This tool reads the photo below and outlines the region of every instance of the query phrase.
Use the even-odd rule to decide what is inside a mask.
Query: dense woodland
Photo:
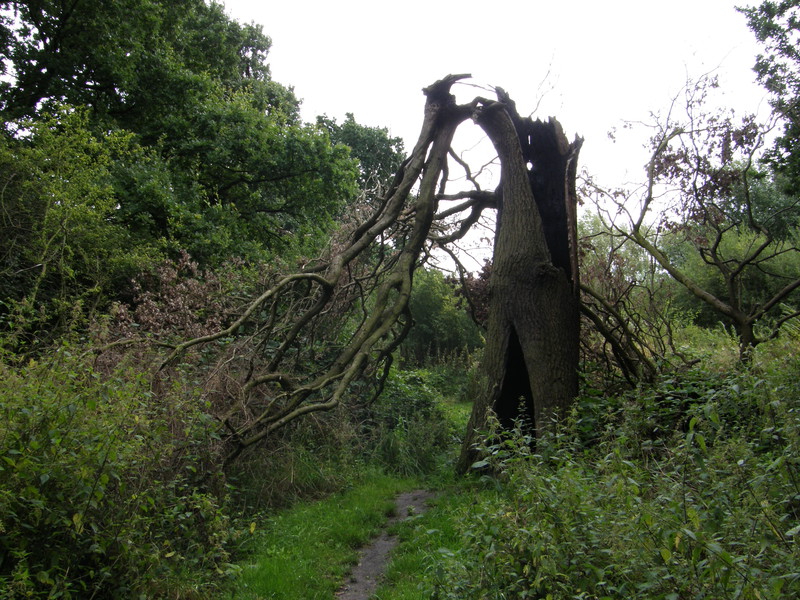
[[[303,122],[292,87],[272,80],[269,68],[270,39],[260,26],[232,21],[221,5],[203,0],[0,1],[0,598],[332,598],[362,537],[324,533],[325,509],[300,518],[312,542],[288,533],[295,509],[367,486],[388,495],[413,485],[440,491],[432,512],[403,526],[401,549],[379,598],[692,598],[759,599],[800,597],[800,41],[800,2],[778,0],[739,10],[763,48],[753,70],[771,100],[768,120],[714,106],[720,84],[710,75],[687,83],[647,125],[649,156],[636,186],[607,187],[579,165],[580,138],[568,143],[558,122],[521,119],[508,92],[458,105],[449,92],[468,76],[445,76],[420,93],[421,140],[410,150],[384,128],[360,124],[356,115]],[[501,186],[485,190],[478,165],[468,165],[451,142],[457,126],[470,118],[484,128],[503,165]],[[486,217],[496,224],[495,254],[478,273],[464,268],[454,245]],[[317,558],[301,593],[272,587],[282,572],[305,573],[301,549],[330,545],[344,551],[344,571],[324,571],[331,557]],[[569,299],[552,318],[537,293],[555,270]],[[560,363],[575,386],[531,356],[552,356],[566,327],[576,342]],[[558,216],[541,200],[557,191]],[[274,570],[258,584],[253,563]],[[543,167],[555,155],[560,170],[554,178]],[[520,251],[514,227],[530,234]],[[521,189],[529,203],[523,212],[514,195]]]

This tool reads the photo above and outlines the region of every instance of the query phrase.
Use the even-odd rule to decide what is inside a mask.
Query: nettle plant
[[[463,547],[448,558],[436,592],[439,598],[667,598],[786,598],[800,593],[800,562],[795,539],[800,533],[800,474],[797,469],[800,447],[800,388],[781,371],[763,377],[745,373],[715,376],[706,372],[665,380],[629,395],[599,425],[606,433],[589,448],[582,440],[577,413],[536,443],[520,429],[491,435],[474,470],[484,472],[497,487],[498,494],[482,494],[461,521]]]

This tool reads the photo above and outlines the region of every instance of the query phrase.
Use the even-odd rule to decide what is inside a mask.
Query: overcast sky
[[[609,184],[625,175],[635,179],[643,161],[630,146],[640,147],[640,138],[612,145],[606,133],[626,120],[641,120],[666,106],[687,80],[713,70],[721,80],[724,103],[742,113],[755,111],[766,102],[763,91],[754,83],[752,66],[759,49],[736,5],[756,3],[748,0],[673,0],[669,2],[646,0],[514,0],[405,0],[399,3],[376,0],[294,0],[288,1],[224,0],[229,15],[238,21],[259,23],[273,42],[269,60],[274,80],[293,87],[303,102],[303,117],[311,122],[320,113],[342,120],[348,111],[362,124],[386,127],[412,148],[420,129],[424,99],[420,89],[450,73],[472,73],[475,85],[504,87],[525,115],[539,106],[535,117],[557,116],[571,139],[577,133],[586,139],[580,163]],[[461,102],[490,92],[457,85],[454,91]]]

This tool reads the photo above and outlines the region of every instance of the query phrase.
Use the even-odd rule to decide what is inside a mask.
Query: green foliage
[[[0,10],[4,16],[0,51],[16,78],[3,82],[3,100],[0,109],[6,118],[35,115],[41,108],[48,110],[60,102],[94,106],[99,116],[123,120],[123,127],[133,129],[132,124],[151,134],[154,121],[161,121],[177,110],[191,111],[197,98],[203,95],[207,80],[219,80],[232,87],[242,86],[248,81],[267,81],[269,72],[265,60],[271,42],[256,25],[240,25],[226,17],[222,4],[200,0],[115,0],[98,4],[67,4],[51,0],[32,3],[1,2]]]
[[[279,252],[299,254],[316,252],[335,215],[356,196],[357,165],[344,146],[333,145],[323,128],[300,123],[297,99],[290,90],[270,80],[266,58],[271,42],[256,25],[242,25],[228,18],[221,4],[192,0],[169,1],[115,0],[98,6],[47,1],[23,4],[0,1],[0,47],[4,62],[16,76],[1,83],[5,93],[0,105],[6,133],[14,139],[24,138],[27,130],[66,103],[80,108],[88,120],[84,125],[102,141],[109,135],[135,139],[140,148],[117,157],[111,169],[116,211],[113,222],[127,229],[135,244],[154,244],[172,251],[185,250],[204,265],[217,265],[234,256],[261,261]]]
[[[679,349],[688,358],[695,361],[700,361],[708,371],[717,373],[730,371],[738,368],[739,356],[738,342],[735,330],[719,322],[716,327],[710,328],[693,324],[692,319],[676,331],[675,342]],[[768,348],[773,344],[767,344]]]
[[[0,161],[0,332],[14,332],[3,339],[5,347],[21,353],[72,330],[84,332],[89,321],[115,301],[131,302],[134,294],[130,281],[150,263],[186,252],[204,268],[217,268],[235,259],[253,264],[318,254],[343,207],[357,198],[358,165],[344,145],[333,143],[325,127],[300,122],[298,101],[290,89],[270,80],[266,58],[271,42],[256,25],[242,25],[228,18],[221,4],[199,0],[113,0],[97,6],[80,2],[74,5],[48,1],[30,3],[0,2],[0,56],[9,76],[2,81]]]
[[[183,588],[182,572],[194,571],[193,590],[211,586],[221,573],[229,570],[229,549],[233,532],[222,502],[224,487],[213,493],[209,486],[219,487],[218,473],[214,469],[214,426],[198,397],[175,388],[167,397],[155,397],[146,379],[121,368],[104,375],[74,353],[75,349],[64,346],[50,359],[15,368],[1,366],[4,384],[0,390],[0,476],[0,598],[95,598],[132,597],[137,593],[156,596]]]
[[[737,273],[733,281],[742,307],[750,311],[755,307],[764,306],[800,273],[800,217],[796,205],[797,200],[781,193],[776,182],[763,179],[752,185],[749,204],[740,204],[735,196],[717,203],[725,207],[730,224],[723,236],[711,227],[695,226],[665,237],[665,245],[675,265],[702,288],[719,298],[727,298],[731,295],[728,280],[734,268]],[[695,322],[706,327],[713,327],[720,321],[730,324],[729,320],[680,285],[674,283],[675,309],[695,315]],[[763,319],[762,326],[767,333],[771,324],[781,316],[781,304],[776,304]],[[770,234],[748,226],[747,210],[753,212],[757,223],[762,224]],[[786,296],[785,303],[797,304],[798,295],[794,293]],[[714,248],[713,261],[707,248]]]
[[[415,272],[411,298],[409,305],[415,324],[401,347],[402,357],[411,364],[419,366],[429,360],[446,359],[459,352],[469,353],[483,346],[483,339],[479,329],[459,303],[452,285],[447,282],[442,271],[420,269]]]
[[[356,196],[356,166],[345,147],[332,145],[330,139],[319,128],[301,124],[280,111],[265,111],[265,102],[249,89],[232,92],[218,85],[204,99],[196,112],[176,117],[170,126],[176,130],[159,146],[167,158],[181,211],[171,218],[155,216],[154,221],[163,223],[163,234],[205,264],[219,264],[222,260],[235,256],[251,259],[266,258],[265,250],[276,253],[313,251],[318,248],[322,234],[330,231],[333,217]],[[141,211],[134,205],[128,212],[137,216]]]
[[[667,121],[655,123],[657,134],[651,139],[652,157],[647,168],[648,194],[638,215],[629,215],[622,200],[625,192],[599,193],[603,201],[616,203],[618,208],[615,216],[598,202],[616,236],[632,241],[646,251],[675,282],[683,297],[683,311],[691,303],[691,312],[700,313],[704,324],[719,321],[733,325],[739,338],[741,360],[745,363],[756,346],[779,335],[781,327],[797,315],[790,310],[796,304],[798,287],[797,268],[799,255],[797,227],[800,222],[800,206],[795,195],[783,193],[780,173],[759,170],[754,165],[763,153],[763,140],[769,125],[759,125],[752,116],[741,119],[720,111],[706,112],[707,95],[718,85],[715,79],[705,77],[685,89],[685,117],[670,116]],[[662,198],[666,204],[652,223],[647,215],[655,216],[656,197],[652,191],[660,186],[668,186],[671,192]],[[622,224],[614,221],[627,214],[628,223]],[[789,314],[783,315],[781,304],[790,306]]]
[[[76,314],[89,313],[96,308],[103,308],[111,298],[129,287],[128,280],[158,253],[155,246],[133,236],[117,219],[118,198],[110,181],[116,159],[140,152],[130,135],[119,132],[96,136],[89,131],[86,111],[65,107],[39,121],[23,121],[18,124],[27,131],[21,139],[0,136],[0,169],[4,193],[0,199],[0,288],[0,319],[5,312],[3,328],[48,336],[44,331],[64,327]]]
[[[739,8],[747,17],[749,27],[764,46],[764,53],[758,56],[755,67],[759,81],[771,93],[773,106],[784,119],[783,135],[777,139],[770,160],[779,170],[787,175],[789,187],[795,195],[800,189],[800,154],[797,143],[800,133],[798,99],[800,95],[800,61],[797,53],[798,33],[800,29],[800,6],[796,0],[765,0],[758,6]]]
[[[300,419],[271,436],[269,444],[262,445],[245,453],[226,469],[226,474],[237,490],[233,500],[238,511],[248,514],[284,509],[309,500],[323,498],[346,489],[362,477],[368,460],[365,449],[367,443],[364,433],[348,407],[333,411],[321,413],[313,419]]]
[[[579,221],[579,255],[582,286],[584,290],[581,299],[584,312],[581,341],[584,374],[591,377],[599,386],[611,389],[618,388],[623,377],[628,383],[651,379],[661,370],[678,361],[672,341],[673,334],[683,316],[674,306],[672,282],[644,249],[627,239],[598,215],[587,215]]]
[[[542,598],[787,598],[800,593],[800,555],[794,538],[800,529],[798,454],[800,450],[800,389],[794,375],[799,367],[796,356],[776,369],[766,362],[759,371],[717,375],[699,371],[659,382],[654,388],[645,387],[595,412],[593,426],[601,435],[588,447],[580,424],[585,412],[577,412],[554,432],[534,442],[521,433],[490,436],[477,470],[491,469],[499,494],[478,494],[460,517],[456,511],[441,518],[460,524],[461,539],[427,559],[427,571],[437,576],[425,576],[420,584],[430,597],[459,599]]]
[[[472,354],[454,353],[449,356],[443,356],[440,361],[429,366],[427,380],[448,402],[470,403],[482,392],[485,385],[484,376],[481,371],[480,365],[483,353],[479,350]]]
[[[730,221],[737,225],[736,232],[759,230],[753,224],[763,225],[773,239],[783,243],[792,242],[792,236],[796,245],[797,230],[800,225],[800,211],[797,206],[797,194],[788,193],[789,186],[785,175],[774,171],[754,171],[748,173],[748,187],[736,186],[732,189],[729,197],[720,199],[718,205]]]
[[[390,136],[386,128],[365,126],[357,123],[352,113],[347,113],[345,121],[340,124],[334,119],[322,115],[317,118],[318,125],[328,132],[333,143],[347,146],[350,150],[351,155],[359,161],[359,185],[362,190],[366,191],[372,200],[388,188],[405,157],[402,138]]]
[[[431,375],[424,371],[402,371],[392,370],[382,394],[370,408],[368,426],[374,441],[373,459],[390,472],[405,476],[431,473],[438,464],[438,459],[450,439],[450,429],[441,405],[441,396],[427,381]]]

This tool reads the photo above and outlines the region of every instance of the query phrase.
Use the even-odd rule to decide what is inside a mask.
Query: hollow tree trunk
[[[499,210],[491,281],[487,340],[482,368],[487,378],[487,389],[474,404],[458,465],[459,472],[466,472],[477,456],[475,445],[481,432],[485,430],[490,409],[494,411],[503,427],[509,428],[520,418],[538,434],[560,413],[570,406],[578,392],[579,312],[576,250],[575,181],[577,155],[582,141],[568,142],[558,122],[553,119],[546,123],[520,118],[507,96],[501,91],[500,102],[484,106],[476,119],[495,145],[502,166]]]

